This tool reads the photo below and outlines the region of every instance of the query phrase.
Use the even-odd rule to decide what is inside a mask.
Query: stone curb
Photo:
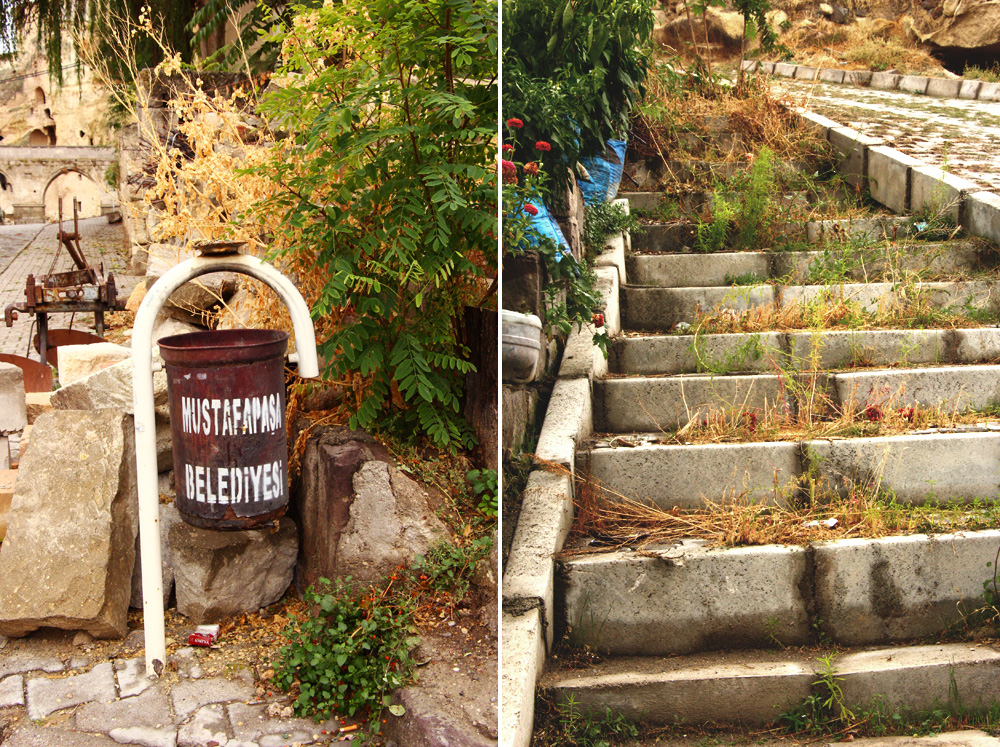
[[[819,80],[825,82],[900,91],[942,98],[958,98],[976,100],[997,101],[994,84],[988,84],[978,79],[957,78],[953,79],[916,75],[908,75],[823,68],[818,70],[813,67],[791,63],[766,63],[753,60],[743,60],[742,69],[748,72],[761,72],[765,74],[804,80]]]
[[[555,554],[561,550],[574,518],[573,493],[577,443],[590,436],[593,430],[592,379],[607,374],[607,361],[592,340],[594,326],[588,324],[570,335],[543,423],[535,456],[565,470],[559,474],[536,470],[529,477],[518,522],[503,576],[501,744],[505,747],[529,747],[532,738],[535,687],[543,673],[547,651],[551,649],[554,630]],[[630,243],[627,233],[609,236],[604,252],[594,261],[604,299],[604,312],[610,335],[621,330],[620,288],[626,281],[625,259]],[[629,210],[628,200],[615,200],[619,204]]]
[[[674,659],[651,661],[643,673],[627,673],[619,663],[611,661],[576,671],[563,671],[547,675],[542,684],[564,702],[571,697],[587,711],[603,714],[604,708],[649,722],[671,725],[678,723],[765,724],[773,721],[777,714],[813,694],[827,697],[820,681],[828,671],[823,659],[797,654],[761,651],[752,660],[738,653],[722,653],[703,657],[691,664]],[[875,695],[882,695],[890,706],[906,705],[915,710],[927,710],[948,702],[949,693],[957,694],[963,704],[974,706],[996,701],[995,679],[1000,668],[1000,655],[984,646],[957,643],[850,652],[832,662],[847,707],[868,707]]]
[[[991,579],[1000,531],[988,530],[944,535],[915,535],[813,542],[801,547],[772,545],[707,549],[694,542],[645,546],[641,555],[631,550],[568,557],[560,562],[561,629],[570,630],[574,644],[615,656],[656,656],[685,655],[714,650],[764,648],[806,645],[818,630],[840,646],[879,645],[939,635],[982,604],[983,582]],[[665,628],[674,631],[669,637],[657,633]]]

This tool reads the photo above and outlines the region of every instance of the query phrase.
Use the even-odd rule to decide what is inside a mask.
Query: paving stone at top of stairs
[[[718,502],[734,495],[745,494],[745,499],[771,504],[785,504],[794,490],[800,469],[798,444],[790,442],[770,443],[709,444],[705,445],[646,445],[629,448],[596,448],[578,453],[578,459],[586,462],[593,484],[611,501],[618,495],[637,501],[651,501],[667,511],[675,506],[683,509],[704,507],[706,500]]]
[[[761,546],[710,550],[692,543],[679,546],[646,546],[642,556],[626,551],[568,557],[561,562],[563,622],[577,646],[585,644],[599,652],[622,656],[682,654],[713,649],[735,649],[767,646],[776,637],[787,645],[801,645],[809,640],[809,617],[803,591],[807,570],[807,551],[800,547]]]
[[[75,727],[81,730],[92,732],[102,731],[106,733],[113,729],[135,726],[145,726],[159,728],[173,725],[168,696],[164,685],[158,684],[139,695],[109,702],[86,702],[75,713]]]
[[[340,722],[335,718],[318,723],[311,719],[301,718],[273,718],[267,715],[267,705],[234,703],[226,707],[233,734],[236,740],[259,743],[262,747],[266,744],[275,745],[308,744],[321,739],[323,730],[332,732],[340,728]]]
[[[0,633],[19,636],[41,627],[86,630],[96,637],[122,637],[128,630],[126,619],[138,526],[132,417],[108,409],[93,411],[55,411],[38,419],[33,427],[32,446],[22,459],[10,513],[6,538],[0,548]]]
[[[178,747],[202,747],[210,742],[214,742],[220,745],[225,745],[228,741],[229,724],[224,705],[216,703],[203,706],[197,710],[180,728],[177,734]]]
[[[26,683],[28,716],[33,720],[39,720],[56,711],[93,701],[108,703],[117,698],[111,661],[96,666],[88,672],[63,678],[50,679],[43,677],[29,678]]]
[[[837,642],[848,645],[880,644],[895,640],[917,639],[940,633],[982,603],[983,583],[993,577],[992,565],[1000,538],[1000,531],[990,530],[957,534],[896,536],[874,539],[851,539],[815,544],[813,548],[814,568],[815,615],[823,621],[823,631]]]
[[[17,706],[23,706],[25,702],[24,697],[24,677],[21,675],[11,675],[0,680],[0,709]]]
[[[58,673],[66,670],[66,664],[59,658],[52,656],[45,656],[41,657],[21,652],[8,652],[0,657],[0,677],[4,677],[10,674],[21,673],[26,674],[32,672]]]
[[[557,669],[548,671],[541,680],[542,687],[553,692],[562,703],[572,696],[582,710],[603,715],[605,706],[634,719],[661,724],[768,724],[790,705],[805,700],[811,693],[811,684],[816,678],[813,658],[806,655],[771,651],[752,651],[665,658],[631,658],[609,659],[586,669]]]
[[[246,702],[253,698],[253,689],[246,683],[221,677],[193,680],[186,680],[176,683],[171,690],[171,697],[175,718],[184,720],[200,707],[213,703]]]
[[[117,742],[123,744],[133,744],[142,747],[177,747],[177,730],[174,726],[160,728],[144,726],[130,726],[128,727],[119,727],[111,730],[108,735]]]
[[[53,727],[45,727],[29,723],[22,723],[15,727],[13,733],[4,740],[4,747],[120,747],[119,743],[103,735]]]

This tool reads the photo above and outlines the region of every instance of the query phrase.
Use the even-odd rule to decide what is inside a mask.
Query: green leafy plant
[[[411,595],[399,592],[398,573],[378,587],[362,589],[349,578],[332,583],[320,578],[319,588],[308,587],[303,598],[313,611],[309,617],[299,618],[294,615],[283,634],[288,643],[279,649],[274,667],[276,685],[287,691],[297,692],[293,705],[296,715],[323,720],[339,714],[366,718],[368,734],[378,734],[382,709],[387,706],[394,715],[402,715],[404,707],[390,704],[390,693],[410,680],[413,664],[409,652],[418,640],[411,636],[415,603]]]
[[[284,64],[278,76],[284,85],[261,102],[262,113],[291,136],[275,145],[273,157],[256,172],[278,186],[275,195],[258,206],[262,214],[282,216],[276,235],[277,253],[321,284],[311,308],[315,319],[324,321],[326,334],[320,350],[329,363],[324,376],[347,384],[355,399],[351,427],[392,426],[398,434],[426,434],[436,445],[452,449],[472,444],[471,429],[460,415],[463,378],[473,369],[459,337],[465,306],[492,303],[489,277],[495,274],[496,189],[495,156],[497,19],[495,6],[487,0],[375,0],[296,8],[293,25],[266,38],[282,45]]]
[[[642,230],[638,220],[625,211],[622,205],[609,202],[600,202],[587,207],[585,217],[583,233],[583,242],[589,258],[603,251],[605,239],[610,235],[626,231],[632,233]]]
[[[492,547],[492,537],[486,536],[472,540],[466,548],[446,542],[439,543],[430,548],[425,555],[417,555],[411,567],[411,573],[419,584],[433,591],[449,593],[458,601],[462,599],[468,590],[469,584],[478,562],[486,557]]]
[[[478,509],[487,516],[496,518],[498,511],[498,475],[496,470],[490,469],[473,469],[466,474],[473,496],[479,498]]]
[[[544,744],[550,747],[609,747],[613,744],[618,744],[620,739],[633,739],[639,736],[639,730],[636,724],[620,714],[616,714],[606,707],[603,712],[582,710],[572,694],[565,703],[550,707],[541,724],[536,728],[535,743]]]
[[[714,201],[712,217],[710,221],[698,220],[695,226],[695,250],[702,252],[714,252],[719,251],[725,247],[730,228],[736,215],[736,210],[723,195],[717,194]]]

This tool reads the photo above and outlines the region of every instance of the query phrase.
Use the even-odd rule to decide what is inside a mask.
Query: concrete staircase
[[[814,223],[801,228],[814,244],[807,252],[682,252],[686,229],[681,225],[655,225],[633,241],[620,294],[622,332],[612,342],[607,373],[592,380],[592,438],[578,442],[574,469],[604,501],[640,501],[666,510],[698,508],[739,498],[768,506],[807,501],[816,484],[845,497],[862,487],[893,493],[900,504],[951,501],[989,506],[1000,492],[1000,423],[988,413],[963,426],[929,427],[892,436],[759,441],[749,437],[720,443],[688,444],[679,429],[727,413],[783,412],[792,418],[819,395],[836,411],[864,412],[915,405],[950,412],[987,410],[1000,402],[1000,327],[790,330],[766,328],[754,333],[692,334],[703,311],[735,315],[759,307],[782,309],[824,298],[847,298],[868,311],[919,296],[925,310],[960,308],[969,315],[994,316],[1000,300],[996,250],[979,240],[899,241],[913,223],[904,217]],[[947,631],[980,604],[1000,547],[1000,530],[813,542],[809,545],[709,548],[696,539],[648,546],[637,540],[609,552],[587,548],[587,538],[568,544],[555,569],[554,627],[569,645],[540,680],[556,697],[602,711],[605,706],[650,723],[765,724],[813,694],[825,696],[824,673],[836,672],[846,706],[865,708],[875,698],[890,706],[925,710],[957,701],[970,708],[999,701],[1000,652],[985,644],[948,642]],[[862,248],[845,248],[839,239],[869,235]],[[576,653],[587,649],[601,657],[582,666]],[[842,278],[830,281],[829,267],[845,267]]]

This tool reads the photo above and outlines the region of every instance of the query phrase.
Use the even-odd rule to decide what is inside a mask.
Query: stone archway
[[[63,219],[72,219],[72,201],[75,196],[81,203],[79,214],[80,219],[101,216],[102,189],[94,180],[77,171],[67,170],[56,175],[46,186],[43,199],[45,220],[54,221],[58,219],[59,199],[63,198]]]
[[[0,170],[0,222],[4,222],[12,217],[14,212],[14,199],[13,186],[6,174]]]

